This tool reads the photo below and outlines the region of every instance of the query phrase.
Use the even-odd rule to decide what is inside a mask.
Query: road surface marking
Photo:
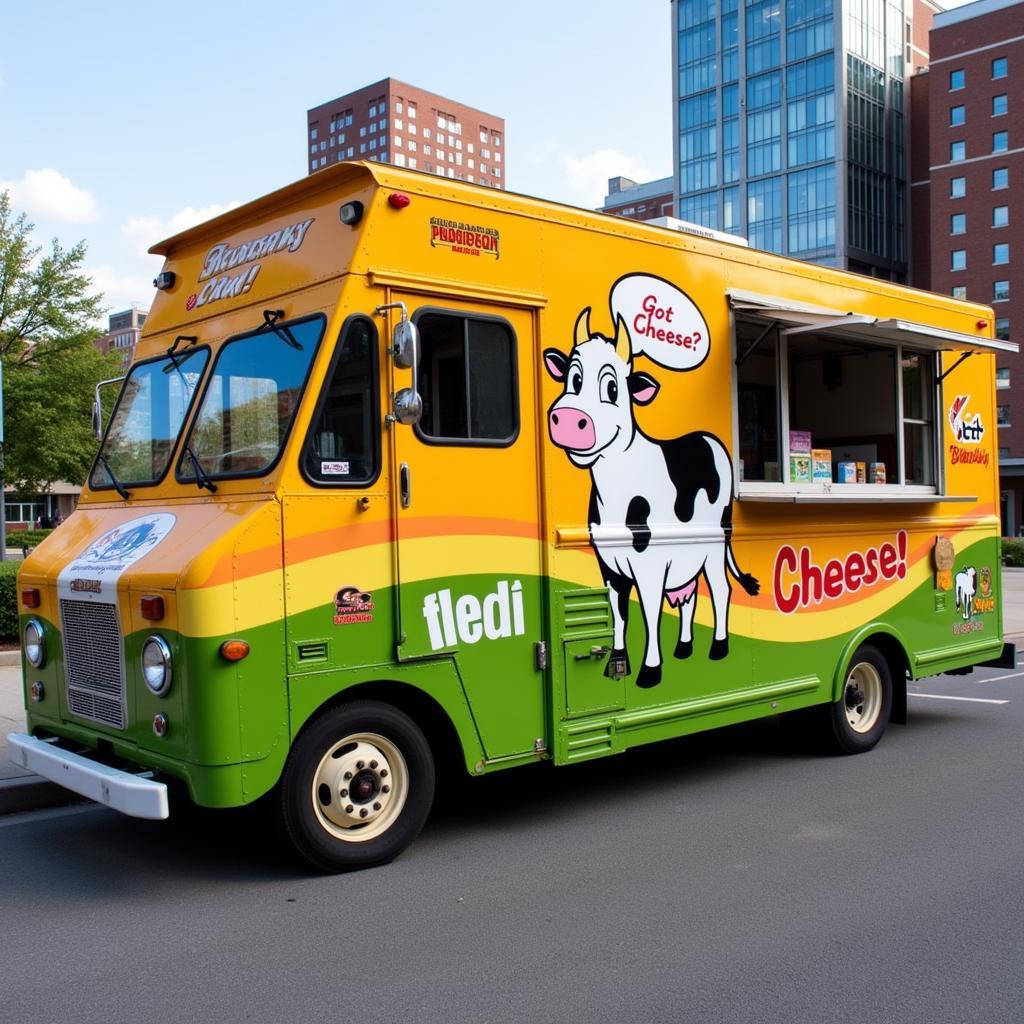
[[[1020,677],[1024,676],[1024,671],[1018,672],[995,677],[991,677],[983,680],[977,680],[980,682],[985,682],[985,683],[998,681]]]
[[[934,694],[910,692],[909,696],[933,699],[968,702],[1002,705],[1010,702],[1004,699],[991,699],[957,696],[940,695]]]

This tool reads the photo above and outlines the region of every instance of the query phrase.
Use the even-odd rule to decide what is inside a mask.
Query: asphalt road
[[[915,683],[914,695],[909,726],[892,726],[875,752],[837,759],[795,750],[777,721],[725,730],[566,770],[542,766],[481,780],[431,820],[417,844],[390,867],[327,878],[306,873],[277,850],[254,813],[187,815],[159,823],[130,820],[101,808],[44,811],[0,819],[0,1020],[15,1022],[297,1022],[726,1022],[928,1022],[1020,1022],[1024,1013],[1024,667]]]

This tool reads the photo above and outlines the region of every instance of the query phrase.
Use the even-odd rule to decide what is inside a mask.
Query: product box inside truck
[[[991,309],[746,248],[377,164],[340,164],[157,245],[166,260],[134,362],[122,386],[77,512],[29,556],[19,577],[28,731],[11,739],[18,758],[35,771],[133,815],[167,816],[167,779],[179,780],[197,804],[224,808],[264,799],[301,856],[326,870],[384,862],[412,841],[430,809],[438,764],[451,755],[472,776],[546,759],[559,765],[618,753],[632,746],[769,715],[800,712],[841,752],[869,750],[890,721],[906,719],[906,680],[1003,659],[994,355],[1017,347],[994,337]]]

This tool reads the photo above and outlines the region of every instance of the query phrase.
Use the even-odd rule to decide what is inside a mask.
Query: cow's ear
[[[632,401],[640,405],[647,405],[654,399],[660,387],[659,383],[652,377],[643,371],[634,371],[628,375],[628,387]]]
[[[543,356],[546,368],[549,374],[552,378],[560,383],[565,382],[568,364],[568,356],[557,349],[551,348],[544,351]]]

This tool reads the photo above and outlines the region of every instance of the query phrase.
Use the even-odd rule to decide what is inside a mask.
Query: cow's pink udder
[[[671,607],[678,607],[693,595],[697,586],[697,579],[695,578],[683,587],[665,592]]]
[[[567,407],[562,407],[549,412],[549,427],[552,440],[557,446],[576,451],[586,451],[596,444],[596,431],[591,417],[582,411]]]

